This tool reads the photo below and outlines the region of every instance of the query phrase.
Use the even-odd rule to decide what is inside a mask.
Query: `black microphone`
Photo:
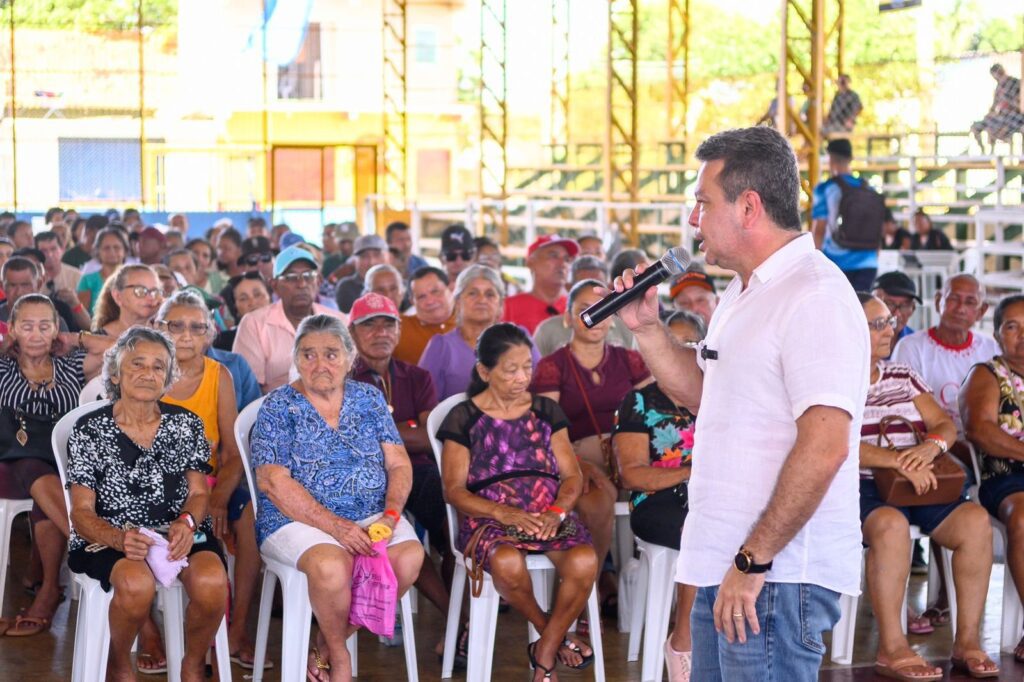
[[[621,292],[613,292],[600,301],[589,307],[579,315],[586,328],[592,328],[614,314],[628,303],[644,294],[651,286],[656,286],[670,277],[682,274],[692,259],[683,247],[674,247],[666,252],[661,259],[644,271],[634,282],[632,287]]]

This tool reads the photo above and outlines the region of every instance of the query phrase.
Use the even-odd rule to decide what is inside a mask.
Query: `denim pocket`
[[[839,594],[831,590],[813,584],[799,584],[801,645],[819,655],[824,655],[826,648],[823,638],[823,632],[832,629],[839,618],[840,613],[839,600]]]

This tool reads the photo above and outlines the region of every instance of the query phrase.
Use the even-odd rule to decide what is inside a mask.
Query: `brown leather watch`
[[[735,556],[734,560],[734,564],[738,571],[745,574],[760,574],[769,571],[773,564],[772,560],[762,565],[755,563],[752,553],[744,547],[741,547]]]

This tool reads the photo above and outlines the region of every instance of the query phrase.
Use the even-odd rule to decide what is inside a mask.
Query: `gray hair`
[[[355,352],[355,345],[348,329],[342,319],[326,314],[316,314],[304,318],[297,327],[293,350],[293,361],[297,359],[299,346],[306,336],[316,333],[325,333],[333,335],[339,339],[348,357],[353,359]]]
[[[120,378],[121,363],[125,353],[135,350],[139,343],[150,342],[162,345],[168,354],[169,359],[163,388],[164,392],[179,378],[179,370],[175,357],[174,343],[168,335],[160,331],[140,325],[134,325],[121,334],[113,346],[106,350],[103,357],[102,376],[103,391],[111,401],[121,399],[121,392],[120,385],[114,383],[113,379]]]
[[[201,297],[192,291],[182,289],[177,291],[164,301],[160,307],[154,319],[154,324],[164,322],[171,309],[182,307],[202,311],[204,321],[207,326],[207,340],[211,343],[217,332],[217,328],[210,310]]]
[[[454,290],[453,297],[456,301],[469,287],[470,283],[478,279],[484,279],[494,286],[498,293],[501,299],[505,299],[505,286],[500,274],[492,268],[481,264],[473,264],[468,267],[457,275]]]
[[[984,284],[976,277],[969,273],[961,272],[947,278],[944,283],[941,292],[941,297],[944,298],[951,292],[953,283],[958,280],[966,280],[971,282],[977,287],[979,299],[981,303],[985,302],[987,294]]]
[[[606,263],[601,259],[592,255],[581,255],[572,262],[570,273],[570,280],[575,280],[580,272],[591,271],[597,270],[603,273],[603,279],[607,281],[609,271]]]
[[[663,321],[666,328],[671,327],[671,325],[679,323],[686,324],[692,327],[702,341],[705,337],[707,332],[707,326],[703,318],[691,311],[685,310],[675,310]]]
[[[363,285],[364,287],[364,292],[372,292],[372,284],[375,277],[382,272],[387,272],[393,274],[396,278],[398,282],[400,292],[405,292],[405,283],[401,274],[393,265],[385,263],[375,265],[368,269],[364,277]]]

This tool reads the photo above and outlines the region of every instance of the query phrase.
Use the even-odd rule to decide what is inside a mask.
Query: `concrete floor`
[[[74,634],[76,603],[69,600],[58,609],[51,632],[28,638],[0,638],[0,682],[47,682],[70,679]],[[531,680],[525,652],[526,622],[514,612],[500,615],[493,678],[499,680]],[[861,599],[853,666],[833,666],[826,660],[820,679],[832,682],[881,679],[874,675],[871,668],[877,635],[866,599]],[[405,680],[403,648],[388,648],[379,644],[375,636],[360,636],[359,680],[377,682]],[[439,680],[440,663],[433,649],[443,634],[443,620],[432,606],[421,600],[416,629],[420,680]],[[612,622],[606,622],[604,632],[604,641],[607,681],[636,681],[640,679],[640,663],[625,663],[628,634],[619,633]],[[3,612],[8,617],[30,603],[30,598],[21,587],[21,568],[26,563],[28,548],[23,520],[19,519],[14,532],[13,551]],[[984,647],[992,654],[998,652],[1003,566],[995,566],[984,624]],[[913,636],[910,641],[926,658],[938,665],[947,664],[950,645],[950,629],[946,626],[927,636]],[[1001,680],[1022,681],[1024,665],[1017,664],[1008,656],[1003,656]],[[275,618],[271,626],[269,656],[280,665],[280,620]],[[926,586],[919,577],[912,579],[911,604],[921,609]],[[560,680],[591,680],[593,673],[567,671],[563,666],[558,672]],[[235,666],[232,671],[234,680],[244,680],[248,671]],[[276,667],[263,677],[268,682],[279,682],[279,672]],[[140,676],[140,680],[163,680],[164,676]],[[946,679],[959,680],[969,678],[956,676]],[[464,674],[456,673],[455,679],[464,679]]]

